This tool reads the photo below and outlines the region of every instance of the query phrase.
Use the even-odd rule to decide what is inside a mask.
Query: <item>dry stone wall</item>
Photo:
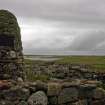
[[[46,62],[42,63],[32,63],[31,65],[27,63],[25,64],[26,66],[25,65],[27,74],[29,72],[27,71],[32,71],[33,74],[38,75],[46,75],[51,78],[54,79],[83,79],[94,80],[103,81],[101,82],[105,83],[105,73],[96,72],[90,69],[88,65],[78,65],[74,64],[76,65],[72,64],[59,64],[52,62]]]
[[[76,80],[71,82],[69,81],[50,81],[47,83],[39,81],[33,82],[34,83],[28,82],[21,82],[11,81],[7,80],[9,81],[0,81],[0,105],[105,105],[105,90],[101,88],[97,87],[98,86],[96,85],[100,83],[96,81],[78,81]]]

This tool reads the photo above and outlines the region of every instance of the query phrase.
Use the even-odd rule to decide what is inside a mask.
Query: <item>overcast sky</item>
[[[14,16],[17,16],[18,21],[21,28],[21,32],[23,44],[24,52],[26,54],[105,54],[105,0],[0,0],[0,9],[6,9],[10,11],[16,15]]]

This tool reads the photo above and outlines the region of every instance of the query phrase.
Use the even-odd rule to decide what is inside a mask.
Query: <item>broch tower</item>
[[[0,79],[11,79],[24,78],[24,74],[23,70],[24,72],[23,65],[23,60],[22,45],[21,38],[20,29],[16,18],[13,14],[6,10],[0,10]]]

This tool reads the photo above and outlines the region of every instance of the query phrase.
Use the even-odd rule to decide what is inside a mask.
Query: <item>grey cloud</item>
[[[33,31],[29,33],[25,33],[26,35],[30,34],[32,36],[37,36],[35,38],[31,40],[23,41],[24,51],[26,53],[33,53],[36,51],[42,53],[43,51],[51,53],[54,51],[59,51],[54,53],[58,54],[58,52],[62,52],[64,55],[64,50],[66,54],[67,54],[71,53],[69,51],[75,51],[80,54],[82,54],[81,51],[86,51],[85,54],[90,54],[89,50],[90,52],[91,50],[91,54],[94,54],[94,50],[95,51],[97,55],[98,53],[103,54],[105,50],[105,30],[104,32],[105,26],[105,0],[1,0],[0,3],[0,9],[7,9],[14,13],[17,17],[19,21],[22,30],[27,32],[27,28],[22,26],[24,25],[26,26],[31,25],[30,29],[32,30],[31,27],[34,27],[35,23],[37,25],[39,24],[42,28],[46,27],[48,28],[49,27],[54,28],[54,32],[47,33],[43,33],[40,29],[39,33],[35,33],[35,31],[38,27],[36,25],[35,29],[33,28]],[[72,55],[75,52],[71,52]],[[38,37],[39,35],[41,38]]]
[[[89,25],[95,24],[101,26],[102,24],[105,25],[105,4],[104,6],[105,2],[104,0],[99,1],[101,0],[26,0],[28,1],[24,0],[4,0],[0,1],[0,8],[3,9],[8,9],[12,12],[19,18],[25,18],[27,17],[31,22],[31,18],[35,19],[36,18],[46,20],[58,22],[56,21],[64,22],[62,21],[69,23],[73,22],[75,23],[79,22],[80,24],[82,23],[87,24],[91,24]]]
[[[71,36],[63,36],[57,35],[57,34],[56,32],[56,37],[52,36],[51,37],[45,36],[45,38],[37,38],[30,41],[25,42],[23,43],[24,49],[28,49],[27,48],[30,50],[33,50],[31,49],[36,50],[46,50],[44,51],[53,50],[62,50],[68,46],[70,44]],[[59,32],[58,33],[59,35]]]
[[[105,41],[105,32],[101,31],[93,31],[91,32],[91,31],[84,34],[86,35],[80,35],[74,39],[73,43],[69,46],[70,51],[71,50],[84,51],[92,51],[93,49],[93,51],[97,49],[98,45],[104,41]],[[105,43],[103,46],[105,47]]]
[[[22,0],[23,1],[15,0],[2,0],[4,1],[0,1],[0,6],[1,8],[5,8],[9,9],[18,15],[18,16],[29,17],[35,18],[35,17],[47,19],[54,20],[64,20],[71,21],[69,20],[82,21],[97,21],[102,22],[102,20],[105,21],[104,17],[105,15],[105,11],[104,13],[105,8],[104,3],[105,5],[105,1],[93,0],[52,0],[26,0],[28,1]]]
[[[104,41],[98,44],[95,49],[97,51],[104,51],[105,53],[105,39]]]

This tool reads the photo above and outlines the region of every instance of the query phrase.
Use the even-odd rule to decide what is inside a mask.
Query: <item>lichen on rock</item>
[[[13,14],[6,10],[0,10],[0,35],[4,35],[13,36],[15,39],[15,44],[14,49],[15,47],[17,51],[18,50],[22,48],[21,41],[20,29],[16,18]]]
[[[23,61],[22,44],[21,37],[20,28],[18,24],[17,17],[16,19],[15,15],[10,12],[6,10],[0,10],[0,79],[17,79],[19,77],[24,78],[23,67]]]

